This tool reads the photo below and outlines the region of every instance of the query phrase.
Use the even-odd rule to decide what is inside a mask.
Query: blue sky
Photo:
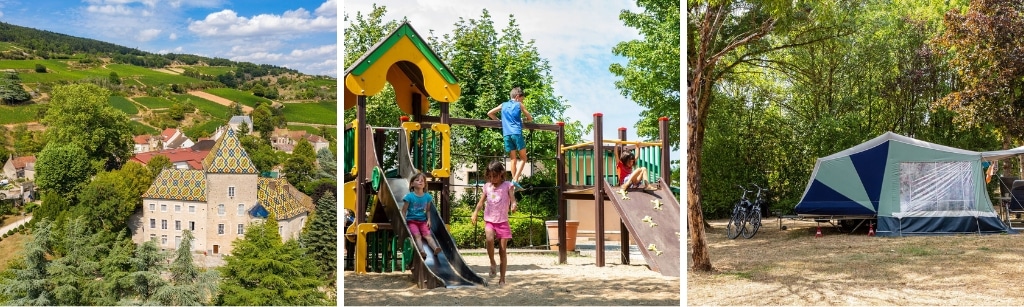
[[[592,123],[593,113],[603,113],[604,138],[615,138],[619,127],[627,127],[628,139],[637,140],[635,126],[642,108],[632,101],[622,96],[614,84],[618,77],[609,72],[608,67],[613,63],[625,64],[627,60],[612,54],[611,50],[618,42],[642,38],[635,29],[624,26],[618,17],[621,10],[640,11],[633,1],[597,1],[579,0],[557,1],[508,0],[455,1],[433,0],[394,0],[388,1],[346,0],[342,10],[352,18],[357,11],[367,13],[375,2],[387,7],[388,11],[385,20],[407,18],[416,30],[425,35],[432,29],[437,36],[451,32],[458,18],[479,19],[484,8],[488,10],[496,27],[503,29],[508,22],[508,15],[514,15],[525,40],[534,39],[541,56],[549,60],[555,82],[554,86],[555,94],[563,97],[570,106],[565,115],[586,125]]]
[[[22,26],[113,43],[150,52],[194,54],[262,64],[270,64],[295,69],[307,74],[337,76],[338,56],[337,32],[339,0],[306,0],[280,1],[258,0],[92,0],[70,1],[42,0],[0,0],[0,21]]]

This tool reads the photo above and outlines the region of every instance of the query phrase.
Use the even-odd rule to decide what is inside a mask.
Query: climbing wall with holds
[[[660,188],[656,190],[622,190],[618,187],[613,187],[606,182],[604,188],[624,224],[630,232],[630,236],[636,243],[651,269],[659,272],[666,276],[680,276],[680,213],[680,208],[678,202],[664,181],[660,181]]]

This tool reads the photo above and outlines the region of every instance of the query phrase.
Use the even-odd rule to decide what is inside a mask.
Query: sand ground
[[[410,272],[357,275],[349,271],[344,274],[343,302],[346,306],[369,305],[487,305],[520,306],[547,305],[617,305],[680,306],[680,277],[665,277],[648,269],[640,256],[633,257],[632,265],[621,265],[618,252],[607,252],[605,267],[596,267],[594,256],[568,256],[568,264],[562,265],[557,264],[557,254],[518,253],[509,255],[509,264],[506,277],[507,284],[503,287],[497,286],[498,278],[488,278],[489,260],[485,253],[463,251],[465,261],[491,286],[453,289],[440,288],[432,289],[417,289]]]

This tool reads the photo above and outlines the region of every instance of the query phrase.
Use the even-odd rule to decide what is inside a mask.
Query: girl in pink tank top
[[[496,236],[500,239],[500,273],[499,285],[504,285],[507,265],[507,256],[506,249],[507,243],[512,237],[508,218],[509,212],[514,212],[518,204],[513,194],[513,185],[504,179],[505,169],[502,163],[496,161],[489,164],[486,173],[488,182],[484,185],[482,196],[472,214],[471,221],[475,226],[480,209],[484,208],[485,231],[487,252],[490,259],[490,277],[494,277],[496,273],[496,263],[494,257],[494,240]]]

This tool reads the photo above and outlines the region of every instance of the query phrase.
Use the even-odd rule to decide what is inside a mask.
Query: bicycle
[[[745,222],[750,224],[752,230],[743,233],[744,238],[750,238],[755,235],[761,226],[762,209],[761,208],[765,206],[767,202],[764,197],[762,191],[768,191],[757,185],[752,183],[753,186],[757,188],[757,194],[750,212],[748,212]],[[745,226],[743,230],[748,230]]]
[[[750,208],[752,205],[746,196],[749,191],[741,185],[737,185],[743,192],[740,200],[734,206],[732,215],[727,225],[727,237],[730,239],[734,239],[740,235],[746,233],[747,208]],[[744,237],[749,238],[745,234]]]

